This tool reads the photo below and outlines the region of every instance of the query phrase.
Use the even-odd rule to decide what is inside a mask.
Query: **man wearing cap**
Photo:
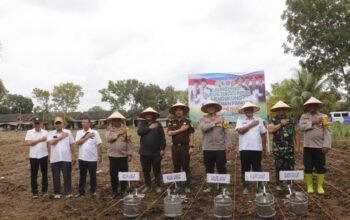
[[[156,192],[161,192],[161,160],[164,155],[165,151],[166,143],[164,131],[161,124],[155,120],[161,115],[152,108],[150,107],[140,113],[139,117],[145,119],[145,121],[141,121],[139,125],[137,133],[140,137],[140,158],[144,176],[145,182],[146,187],[144,188],[143,193],[150,192],[152,191],[151,184],[151,177],[150,173],[152,168],[155,179],[156,188]]]
[[[191,125],[191,121],[185,118],[185,116],[189,111],[189,107],[183,104],[178,102],[169,109],[169,113],[170,113],[176,117],[175,119],[170,121],[168,127],[167,134],[172,137],[172,159],[175,173],[181,171],[181,167],[186,174],[185,192],[188,193],[190,192],[190,184],[191,180],[190,173],[190,156],[193,152],[194,142],[193,137],[194,129]],[[174,191],[178,193],[181,187],[177,187]]]
[[[63,128],[64,126],[62,117],[57,117],[54,121],[55,130],[50,132],[48,136],[48,149],[51,166],[52,172],[53,181],[54,189],[54,198],[57,199],[61,198],[61,180],[60,176],[62,171],[64,182],[64,193],[68,199],[69,198],[72,197],[71,190],[71,180],[72,162],[74,166],[76,161],[74,148],[75,148],[74,138],[69,130]]]
[[[116,197],[125,193],[127,187],[127,183],[125,181],[121,181],[120,186],[120,192],[118,192],[119,185],[118,172],[128,172],[128,162],[131,162],[132,158],[132,148],[131,135],[128,129],[125,125],[126,118],[118,112],[115,112],[107,118],[107,122],[111,125],[107,129],[106,134],[107,150],[107,154],[109,158],[109,166],[111,183],[112,191],[112,198],[115,199]]]
[[[82,121],[82,128],[84,129],[78,131],[76,135],[75,143],[79,149],[78,159],[79,157],[79,168],[80,172],[79,185],[79,191],[76,197],[82,197],[85,193],[85,186],[86,182],[87,170],[89,172],[90,180],[90,192],[93,197],[97,196],[96,195],[96,184],[97,180],[96,176],[97,166],[97,161],[102,162],[102,142],[98,131],[91,129],[91,121],[87,116],[83,116]]]
[[[266,130],[265,126],[263,122],[254,117],[254,113],[260,110],[259,107],[247,101],[239,110],[239,114],[245,114],[245,116],[239,118],[237,121],[235,130],[239,133],[239,149],[240,153],[241,167],[243,186],[243,193],[246,194],[249,192],[249,186],[245,179],[245,172],[249,172],[252,168],[253,171],[261,171],[261,162],[262,156],[265,156],[266,150]],[[258,190],[261,190],[259,186]]]
[[[231,147],[231,137],[227,129],[228,125],[222,116],[217,115],[217,112],[221,111],[222,107],[221,105],[211,100],[201,107],[201,111],[208,114],[201,118],[199,126],[203,133],[202,147],[203,151],[204,161],[206,173],[215,173],[214,169],[216,168],[219,174],[227,174],[226,162],[227,163],[226,157],[226,153],[228,153]],[[203,192],[211,192],[212,188],[210,184]]]
[[[278,101],[275,105],[271,107],[270,111],[277,114],[271,120],[271,122],[268,126],[268,131],[273,134],[272,150],[274,157],[274,161],[276,172],[276,190],[282,190],[283,186],[279,178],[279,171],[294,170],[295,161],[294,152],[294,142],[295,124],[295,120],[292,118],[287,116],[286,113],[291,110],[291,107],[282,101]]]
[[[25,138],[25,146],[29,146],[29,157],[30,161],[31,179],[32,198],[37,200],[38,196],[38,189],[37,178],[39,167],[40,167],[42,178],[42,192],[43,196],[47,196],[48,184],[48,162],[47,139],[48,133],[46,130],[42,129],[42,125],[41,121],[37,116],[33,120],[33,129],[27,131]]]
[[[323,106],[323,103],[316,98],[312,97],[304,103],[305,112],[301,117],[299,123],[299,127],[301,131],[304,131],[304,153],[303,157],[305,172],[305,176],[307,187],[307,193],[314,193],[312,174],[315,169],[317,176],[317,190],[318,194],[324,194],[325,192],[323,187],[326,170],[325,166],[326,162],[325,154],[330,150],[332,141],[331,134],[329,127],[328,116],[323,114],[319,112],[319,108]]]

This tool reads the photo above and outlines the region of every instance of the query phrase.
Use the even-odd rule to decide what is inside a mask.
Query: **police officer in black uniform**
[[[185,117],[189,111],[189,107],[184,104],[178,102],[169,109],[169,112],[175,116],[175,119],[169,122],[168,127],[167,134],[172,137],[172,157],[174,168],[174,172],[181,172],[181,168],[186,174],[187,180],[185,184],[185,192],[188,193],[190,192],[190,183],[191,179],[190,174],[190,155],[192,154],[194,145],[193,137],[194,129],[191,125],[191,121]],[[174,191],[177,194],[181,189],[178,184]]]

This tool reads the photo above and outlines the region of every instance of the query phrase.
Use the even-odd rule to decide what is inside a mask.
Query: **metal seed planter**
[[[232,215],[232,199],[224,194],[223,194],[216,196],[214,199],[214,216],[217,218],[222,218],[220,219],[226,218],[230,218]]]
[[[296,215],[301,216],[306,216],[308,212],[308,198],[304,193],[300,192],[294,192],[290,197],[290,212]]]
[[[123,198],[123,203],[124,207],[123,214],[125,217],[132,218],[136,217],[140,214],[139,211],[140,206],[141,202],[140,198],[139,198],[135,195],[131,194],[126,196]]]
[[[174,218],[182,215],[182,200],[180,196],[178,195],[174,195],[168,194],[164,199],[164,213],[166,217]]]
[[[275,208],[275,204],[273,195],[269,193],[266,193],[266,190],[264,185],[264,189],[263,193],[258,193],[255,200],[257,209],[257,215],[262,218],[270,218],[274,217],[276,213]]]

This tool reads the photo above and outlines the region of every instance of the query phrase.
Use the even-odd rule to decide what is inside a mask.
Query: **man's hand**
[[[262,158],[265,159],[266,159],[267,155],[267,153],[265,149],[266,148],[263,148],[262,153]]]
[[[132,160],[132,155],[128,155],[128,162],[131,162]]]
[[[230,152],[230,148],[226,148],[225,151],[226,155],[227,154]]]
[[[257,126],[260,122],[258,121],[260,120],[255,120],[249,124],[251,125],[249,126],[253,127]]]
[[[72,165],[74,166],[76,163],[76,159],[74,159],[76,158],[72,159]]]
[[[314,119],[313,118],[312,123],[314,125],[320,125],[322,122],[322,117],[318,117]]]
[[[59,137],[62,139],[66,138],[67,136],[68,138],[68,133],[67,132],[63,132],[61,136]]]
[[[282,119],[281,121],[281,125],[285,126],[286,125],[289,123],[289,119]]]
[[[165,153],[165,151],[163,150],[160,151],[160,156],[163,157]]]
[[[102,161],[102,155],[99,155],[98,158],[98,162],[101,163]]]
[[[189,125],[184,125],[186,124],[182,125],[180,129],[181,131],[185,131],[189,129]]]
[[[150,129],[157,128],[158,127],[158,123],[152,123],[149,127]]]
[[[329,148],[325,147],[324,147],[322,148],[322,152],[326,154],[327,152],[328,154]]]
[[[96,135],[92,132],[91,132],[89,133],[88,133],[86,137],[87,139],[92,138]]]
[[[194,148],[190,147],[188,152],[190,156],[193,152],[193,149]]]
[[[40,140],[39,138],[40,142],[44,142],[47,141],[47,137],[46,136],[42,137]]]

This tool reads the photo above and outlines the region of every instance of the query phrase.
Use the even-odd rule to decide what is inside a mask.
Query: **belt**
[[[185,146],[189,146],[189,143],[173,143],[173,146],[179,146],[177,147]]]

